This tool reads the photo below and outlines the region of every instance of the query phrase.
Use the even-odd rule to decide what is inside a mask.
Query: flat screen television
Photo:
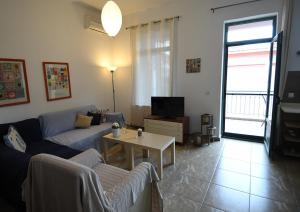
[[[151,97],[151,112],[153,116],[172,117],[183,117],[184,115],[184,97]]]

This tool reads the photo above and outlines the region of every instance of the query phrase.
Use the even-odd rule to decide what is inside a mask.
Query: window
[[[233,42],[250,40],[257,39],[265,39],[272,38],[273,36],[273,31],[274,25],[273,27],[274,21],[272,20],[264,20],[266,21],[261,21],[248,23],[240,24],[236,24],[228,26],[228,31],[227,42]]]
[[[174,52],[174,28],[175,20],[170,20],[168,21],[163,21],[140,26],[131,30],[132,60],[133,58],[133,105],[144,106],[151,106],[151,96],[173,96],[173,78],[174,66],[173,62]]]

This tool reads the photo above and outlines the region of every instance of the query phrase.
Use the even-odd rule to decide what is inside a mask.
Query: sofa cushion
[[[49,137],[46,139],[55,143],[68,146],[74,149],[80,150],[82,151],[86,150],[90,148],[94,148],[99,149],[98,143],[99,143],[102,136],[107,134],[112,131],[111,130],[111,123],[104,123],[100,125],[92,126],[87,129],[76,129],[65,132],[52,137]]]
[[[30,154],[31,155],[41,154],[42,153],[54,155],[63,158],[68,159],[80,153],[80,151],[64,146],[48,141],[44,141],[44,142],[37,143],[33,143],[27,147],[26,153]]]
[[[75,123],[75,127],[81,129],[85,129],[90,127],[91,125],[91,123],[93,118],[91,117],[79,114],[78,113]]]
[[[16,129],[12,126],[10,126],[8,132],[8,134],[3,137],[5,145],[13,149],[17,150],[21,152],[25,152],[26,148],[26,144]]]
[[[32,118],[34,119],[29,119],[18,122],[13,123],[1,124],[0,127],[0,142],[3,142],[3,136],[7,134],[8,132],[9,126],[14,126],[25,142],[27,144],[29,144],[33,142],[39,142],[43,140],[39,121],[40,120]]]
[[[101,123],[101,116],[102,116],[101,112],[90,112],[90,110],[87,114],[87,116],[93,117],[92,118],[91,126],[92,125],[100,125]]]
[[[87,114],[88,111],[95,110],[96,108],[95,106],[91,105],[87,106],[81,107],[62,111],[43,114],[39,116],[40,121],[43,135],[44,138],[51,137],[56,135],[67,131],[72,130],[75,128],[75,122],[77,114]]]

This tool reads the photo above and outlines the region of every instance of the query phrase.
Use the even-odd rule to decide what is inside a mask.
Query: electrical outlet
[[[295,97],[295,93],[293,92],[289,92],[288,94],[288,98],[292,99],[293,98]]]

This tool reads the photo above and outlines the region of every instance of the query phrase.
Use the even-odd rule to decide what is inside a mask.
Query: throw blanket
[[[88,150],[68,160],[62,159],[55,156],[44,154],[37,155],[31,158],[26,181],[24,183],[23,187],[26,203],[27,211],[32,212],[48,212],[52,211],[61,212],[69,211],[76,212],[120,212],[127,211],[135,202],[148,183],[152,184],[152,211],[162,211],[162,197],[157,186],[158,178],[156,173],[152,165],[148,163],[142,163],[127,175],[121,182],[116,184],[111,190],[105,191],[102,186],[99,177],[93,169],[97,168],[97,165],[102,165],[103,161],[101,156],[96,150]]]
[[[129,176],[124,179],[121,183],[116,185],[112,190],[107,193],[107,197],[109,198],[114,211],[119,212],[124,212],[124,208],[128,208],[134,204],[139,196],[146,186],[146,185],[151,183],[152,189],[151,195],[152,197],[152,212],[158,212],[163,211],[163,200],[157,183],[159,179],[155,170],[153,166],[149,163],[143,162],[136,167],[133,171],[131,171]]]

